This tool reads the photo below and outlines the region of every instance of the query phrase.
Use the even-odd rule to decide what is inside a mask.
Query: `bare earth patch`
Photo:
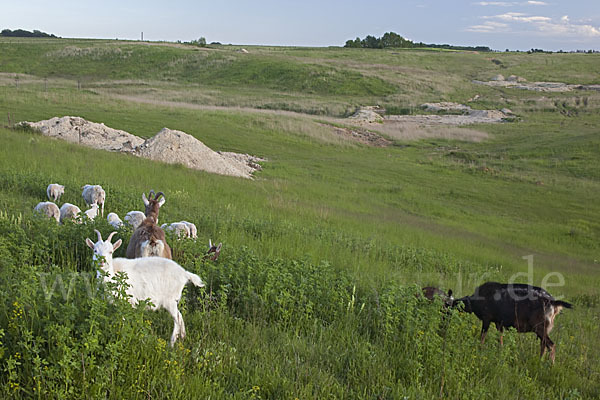
[[[489,138],[487,133],[473,129],[466,129],[461,127],[466,125],[484,123],[499,123],[504,121],[513,114],[508,110],[475,110],[468,106],[461,104],[449,102],[427,103],[420,106],[424,111],[438,113],[436,114],[408,115],[379,115],[383,111],[373,107],[365,107],[361,109],[346,121],[368,129],[377,131],[391,138],[401,140],[416,140],[428,138],[436,138],[451,139],[477,142]]]
[[[574,90],[589,90],[600,91],[600,85],[591,85],[569,84],[558,82],[527,82],[524,78],[512,75],[506,79],[501,75],[497,75],[489,81],[485,81],[473,80],[472,83],[495,87],[501,87],[543,92],[568,92]]]
[[[257,162],[266,160],[249,155],[225,152],[215,152],[200,141],[185,132],[164,128],[154,136],[146,140],[124,131],[111,128],[101,123],[90,122],[82,118],[65,116],[61,118],[55,117],[51,119],[37,122],[20,122],[21,126],[28,126],[38,131],[43,135],[60,139],[98,149],[117,152],[129,153],[136,156],[172,164],[181,164],[189,168],[225,175],[247,178],[251,178],[254,171],[262,169]]]
[[[369,131],[365,129],[355,128],[354,129],[338,127],[332,127],[335,134],[359,143],[375,147],[386,147],[394,143],[389,140],[374,132]]]

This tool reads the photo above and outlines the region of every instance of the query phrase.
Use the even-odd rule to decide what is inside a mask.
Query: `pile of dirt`
[[[357,112],[348,118],[357,121],[355,122],[374,123],[382,123],[384,118],[376,111],[380,111],[379,107],[375,106],[366,106],[360,108],[356,111]]]
[[[55,117],[47,120],[36,122],[21,122],[21,125],[27,126],[38,131],[44,135],[95,148],[110,151],[114,151],[131,152],[138,146],[144,143],[144,139],[133,135],[127,132],[108,127],[101,123],[90,122],[80,117],[72,117],[66,116],[61,118]]]
[[[250,155],[224,152],[220,153],[214,151],[192,136],[184,132],[165,128],[154,136],[146,140],[123,131],[107,127],[103,124],[90,122],[82,118],[65,116],[65,117],[36,122],[21,122],[21,126],[28,126],[40,132],[44,135],[61,139],[99,149],[111,151],[125,152],[141,157],[172,164],[181,164],[189,168],[225,175],[247,178],[251,178],[254,171],[262,169],[258,163],[265,160]]]
[[[252,168],[248,163],[244,163],[243,158],[225,156],[214,151],[192,136],[181,131],[163,128],[159,133],[147,140],[135,150],[135,154],[142,157],[171,164],[181,164],[189,168],[198,169],[217,174],[242,177],[250,177],[255,168]]]
[[[473,80],[472,83],[495,87],[503,87],[542,92],[566,92],[574,90],[591,90],[600,91],[600,85],[589,85],[569,84],[558,82],[527,82],[524,78],[513,75],[509,76],[506,80],[503,76],[499,75],[494,77],[489,81],[485,81]]]

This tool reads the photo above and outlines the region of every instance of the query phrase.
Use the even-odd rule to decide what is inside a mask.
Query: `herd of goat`
[[[165,308],[174,319],[174,327],[170,342],[171,347],[178,338],[185,338],[185,326],[178,305],[184,286],[189,282],[201,288],[205,285],[198,275],[188,272],[172,259],[172,253],[165,236],[165,230],[172,231],[176,237],[198,238],[195,224],[185,221],[158,226],[159,209],[166,202],[163,192],[154,193],[152,189],[148,196],[142,195],[145,211],[131,211],[123,218],[134,230],[126,250],[126,258],[113,258],[113,252],[122,245],[122,238],[111,244],[111,239],[118,232],[112,232],[104,241],[98,229],[96,243],[86,237],[85,242],[94,252],[93,259],[104,272],[104,281],[109,281],[119,272],[126,272],[128,286],[127,293],[133,306],[140,300],[150,299],[154,309]],[[555,358],[555,345],[549,337],[555,318],[563,308],[573,308],[570,303],[556,299],[544,289],[526,284],[488,282],[476,288],[474,295],[454,299],[451,289],[447,294],[437,287],[423,287],[423,296],[430,300],[439,297],[447,308],[459,307],[466,312],[474,313],[482,322],[480,340],[484,342],[489,326],[493,323],[501,334],[500,341],[502,345],[504,328],[514,327],[518,332],[534,332],[541,341],[541,357],[548,350],[553,363]],[[83,216],[93,220],[99,213],[103,216],[106,194],[100,185],[84,185],[82,195],[85,202],[90,208],[82,213],[78,207],[66,202],[59,208],[55,203],[64,192],[64,185],[50,184],[47,189],[47,197],[55,202],[41,202],[34,208],[35,212],[54,218],[61,224],[66,218],[81,222]],[[210,240],[206,256],[216,262],[220,253],[222,244],[214,246]],[[116,213],[110,213],[107,217],[109,224],[117,229],[124,225]]]

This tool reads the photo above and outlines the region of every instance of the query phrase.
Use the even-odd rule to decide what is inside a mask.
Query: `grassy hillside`
[[[545,95],[473,85],[470,80],[514,73],[530,80],[554,80],[572,83],[600,83],[596,55],[498,54],[494,55],[453,52],[248,47],[248,55],[229,45],[205,50],[184,46],[110,41],[1,39],[0,44],[0,114],[18,122],[72,114],[147,138],[165,127],[186,131],[214,149],[254,154],[269,159],[253,181],[213,175],[52,140],[28,131],[0,128],[0,302],[0,360],[3,397],[218,398],[593,398],[599,396],[600,354],[598,349],[600,203],[596,201],[600,188],[600,95],[589,91]],[[57,226],[34,218],[30,210],[43,199],[49,182],[60,182],[68,187],[62,200],[83,206],[79,188],[86,183],[100,183],[107,191],[106,209],[122,215],[141,206],[141,193],[152,188],[166,192],[167,203],[161,210],[161,222],[192,220],[199,228],[199,243],[171,241],[178,262],[207,281],[207,291],[188,290],[181,304],[189,336],[173,350],[164,345],[172,327],[168,314],[134,310],[122,302],[108,303],[94,288],[91,253],[82,240],[98,228],[106,235],[111,230],[104,220],[82,226]],[[485,280],[505,281],[528,268],[525,256],[534,254],[533,284],[550,283],[550,292],[576,304],[561,314],[551,335],[557,345],[557,364],[538,359],[538,341],[533,334],[506,333],[504,347],[497,345],[497,332],[492,328],[485,345],[478,346],[479,320],[457,312],[444,319],[437,304],[425,304],[414,296],[420,285],[437,284],[463,297]],[[475,127],[490,137],[479,143],[431,139],[403,142],[376,149],[341,139],[323,124],[329,117],[350,114],[356,105],[378,104],[411,112],[423,101],[464,101],[479,93],[475,108],[510,107],[520,117],[518,122]],[[225,242],[222,258],[215,264],[200,259],[208,238]],[[118,234],[127,242],[130,233],[125,229]]]

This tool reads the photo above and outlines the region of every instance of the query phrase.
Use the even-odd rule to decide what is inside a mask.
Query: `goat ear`
[[[217,254],[219,252],[220,252],[222,246],[222,242],[221,244],[220,242],[216,249]]]
[[[143,201],[145,206],[148,206],[149,203],[147,198],[146,197],[145,193],[143,193],[142,196]]]
[[[122,243],[122,239],[120,239],[116,241],[113,245],[113,251],[115,251],[120,247]]]
[[[159,200],[158,204],[160,208],[165,202],[167,200],[163,197]]]
[[[90,247],[93,251],[94,247],[94,243],[88,238],[86,238],[85,241],[88,247]]]

